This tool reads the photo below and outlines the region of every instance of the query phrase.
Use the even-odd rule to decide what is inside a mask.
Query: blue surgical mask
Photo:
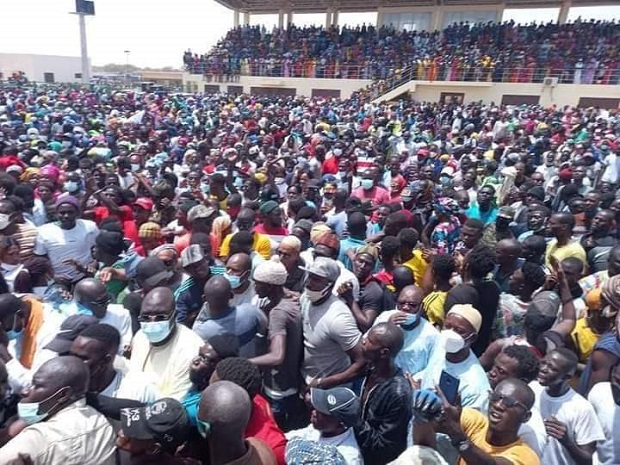
[[[23,331],[16,331],[12,329],[8,331],[6,331],[6,334],[9,340],[15,340],[22,336]]]
[[[361,185],[364,190],[369,190],[373,188],[374,183],[372,179],[362,179],[361,181]]]
[[[420,316],[419,312],[414,314],[408,314],[407,318],[406,319],[402,324],[403,327],[408,327],[408,328],[414,325],[419,321]]]
[[[63,388],[62,388],[56,392],[40,402],[34,402],[30,403],[24,402],[20,402],[17,404],[18,414],[20,418],[28,425],[34,424],[44,420],[49,416],[49,412],[55,407],[55,405],[46,412],[44,413],[39,413],[40,405],[46,402],[50,399],[57,395]]]
[[[224,273],[224,277],[228,280],[230,284],[232,289],[235,289],[241,286],[241,277],[229,274],[230,273]]]
[[[171,331],[172,327],[170,319],[165,321],[147,322],[140,322],[141,329],[147,338],[151,343],[158,343],[162,341],[167,338]]]

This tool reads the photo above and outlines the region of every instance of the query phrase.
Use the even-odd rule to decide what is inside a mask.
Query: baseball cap
[[[44,348],[61,354],[68,353],[73,342],[77,337],[85,328],[94,324],[98,324],[99,320],[95,316],[78,314],[76,315],[72,315],[66,318],[61,325],[60,329],[56,335]]]
[[[121,426],[126,437],[142,440],[155,440],[167,449],[172,449],[182,444],[188,439],[191,429],[188,416],[183,406],[177,400],[170,398],[163,398],[146,407],[136,408],[125,408],[120,410],[121,416]]]
[[[335,282],[340,275],[340,269],[336,261],[332,259],[324,257],[317,257],[312,264],[308,267],[298,267],[301,269],[310,273],[327,279],[331,282]]]
[[[181,263],[183,268],[184,268],[195,263],[197,263],[206,258],[200,245],[196,244],[192,244],[183,250],[181,257]]]
[[[529,314],[537,314],[543,316],[553,317],[557,316],[561,303],[560,297],[554,291],[542,291],[534,296],[528,307],[527,312]]]
[[[135,200],[134,203],[135,206],[139,206],[141,208],[148,211],[152,211],[153,205],[154,205],[153,201],[149,198],[143,197]]]
[[[187,215],[187,219],[189,223],[193,222],[194,220],[204,218],[208,218],[214,215],[216,211],[214,208],[210,207],[201,204],[193,207],[188,211]]]
[[[279,205],[276,201],[272,200],[269,200],[261,205],[259,209],[259,212],[264,215],[266,215],[277,209]]]
[[[359,421],[361,413],[361,405],[359,397],[349,388],[339,387],[325,390],[312,387],[310,393],[312,406],[318,411],[326,415],[332,416],[348,427],[355,426]]]
[[[169,279],[173,274],[173,272],[168,270],[162,260],[155,256],[149,256],[140,261],[136,267],[136,273],[135,278],[138,282],[147,284],[149,287],[153,287],[165,280]]]

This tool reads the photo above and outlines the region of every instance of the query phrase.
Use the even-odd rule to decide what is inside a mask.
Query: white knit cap
[[[274,256],[269,260],[264,261],[258,264],[255,269],[253,275],[255,280],[264,283],[276,285],[281,285],[285,284],[287,277],[287,272],[285,266],[280,261],[278,256]]]

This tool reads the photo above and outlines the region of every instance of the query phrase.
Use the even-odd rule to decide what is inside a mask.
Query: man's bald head
[[[243,388],[232,382],[228,381],[219,381],[210,385],[202,392],[199,405],[198,414],[199,419],[210,423],[213,434],[221,438],[235,438],[242,437],[250,418],[252,404],[249,395]]]
[[[46,362],[38,369],[33,378],[38,382],[43,381],[50,391],[55,391],[67,387],[71,388],[73,398],[80,398],[84,396],[87,391],[90,376],[88,368],[82,360],[74,356],[58,356]]]
[[[394,268],[393,273],[393,279],[394,285],[397,290],[403,289],[407,286],[413,285],[415,282],[414,276],[410,268],[403,266],[399,266]]]
[[[416,285],[408,285],[402,289],[399,295],[399,301],[401,297],[406,299],[404,301],[421,300],[424,295],[424,293],[422,289]]]
[[[208,304],[211,311],[216,310],[223,309],[228,307],[228,303],[231,298],[232,289],[229,281],[220,274],[209,279],[206,283],[203,290],[205,300]]]
[[[75,285],[74,292],[74,296],[76,300],[81,301],[89,301],[98,300],[99,297],[106,292],[105,285],[100,281],[96,279],[92,278],[85,278],[80,281]]]
[[[383,347],[389,349],[391,358],[394,358],[398,352],[402,349],[404,342],[404,334],[401,328],[392,323],[387,322],[385,323],[380,323],[372,327],[370,331],[378,343]]]
[[[231,255],[226,262],[226,266],[232,268],[236,270],[239,269],[243,269],[244,271],[248,271],[251,269],[252,263],[251,259],[249,255],[244,253],[236,253]]]
[[[500,382],[496,387],[494,391],[508,397],[511,397],[523,404],[529,410],[533,407],[535,400],[535,395],[532,389],[522,380],[514,378],[509,378]]]
[[[147,293],[142,302],[140,315],[145,315],[164,314],[171,315],[175,308],[175,302],[173,293],[168,287],[157,287]]]

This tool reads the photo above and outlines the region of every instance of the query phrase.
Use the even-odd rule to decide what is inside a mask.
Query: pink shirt
[[[364,190],[362,187],[358,188],[352,192],[353,196],[357,197],[363,201],[366,200],[371,200],[373,205],[376,206],[386,203],[390,203],[390,197],[389,193],[386,189],[376,186],[369,190]]]

